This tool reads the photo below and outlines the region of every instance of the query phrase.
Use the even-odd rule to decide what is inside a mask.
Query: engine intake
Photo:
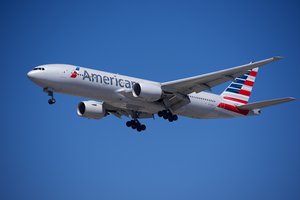
[[[160,99],[162,95],[162,90],[160,85],[151,84],[141,83],[136,83],[133,85],[133,89],[132,92],[133,96],[137,98],[141,98],[147,101],[154,102],[152,101],[156,101]]]
[[[79,103],[77,107],[77,113],[79,116],[94,119],[99,119],[105,117],[107,113],[103,105],[103,103],[95,101],[83,101]]]

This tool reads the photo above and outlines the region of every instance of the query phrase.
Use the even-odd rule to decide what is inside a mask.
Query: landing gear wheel
[[[139,132],[146,130],[146,126],[145,125],[140,123],[136,118],[135,120],[131,120],[126,122],[126,126],[128,127],[132,127],[130,128],[135,129]]]
[[[163,116],[167,116],[169,112],[168,110],[163,110],[162,113]]]
[[[56,101],[53,97],[52,99],[49,99],[48,102],[50,105],[54,104]]]
[[[162,117],[163,116],[163,112],[161,111],[159,111],[158,114],[159,117]]]
[[[132,126],[132,122],[131,121],[127,121],[126,124],[127,127],[131,127]]]
[[[55,101],[57,100],[55,100],[53,91],[48,88],[44,88],[43,91],[48,93],[48,95],[50,98],[48,101],[49,104],[51,105],[57,102]]]
[[[141,126],[141,130],[143,131],[146,130],[146,127],[143,123]]]
[[[178,120],[178,116],[177,115],[173,115],[173,121],[177,121]]]
[[[131,125],[131,127],[132,129],[136,129],[137,127],[137,123],[136,125],[135,123]]]
[[[164,119],[169,121],[170,122],[176,121],[178,120],[178,116],[177,115],[173,115],[171,111],[169,110],[162,110],[164,111],[160,111],[157,113],[159,117],[163,117]]]

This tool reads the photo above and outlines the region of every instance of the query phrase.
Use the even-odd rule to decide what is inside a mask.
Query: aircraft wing
[[[289,97],[285,98],[283,98],[270,100],[258,102],[253,103],[239,106],[236,106],[240,109],[245,110],[249,110],[258,109],[274,105],[287,102],[295,100],[295,98]]]
[[[281,59],[281,57],[277,56],[278,57],[274,57],[267,59],[239,66],[215,72],[205,74],[187,78],[171,81],[162,83],[162,87],[163,91],[171,93],[179,93],[185,95],[195,92],[198,93],[205,90],[208,90],[215,86],[219,85],[228,81],[231,81],[247,72],[247,70],[250,70],[254,68],[259,67],[277,60]]]

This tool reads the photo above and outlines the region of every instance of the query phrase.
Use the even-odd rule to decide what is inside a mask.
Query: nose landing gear
[[[51,97],[48,101],[48,102],[51,106],[52,104],[56,103],[56,99],[54,98],[54,94],[52,90],[50,90],[47,88],[46,88],[43,90],[49,94],[47,95]]]
[[[140,123],[139,120],[135,119],[136,120],[131,120],[126,122],[126,126],[128,127],[132,127],[130,128],[135,129],[139,132],[146,130],[146,126],[145,125]]]
[[[51,105],[57,102],[56,101],[54,98],[52,98],[48,100],[48,103]]]

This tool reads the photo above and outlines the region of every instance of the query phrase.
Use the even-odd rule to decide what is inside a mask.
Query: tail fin
[[[223,101],[224,101],[229,104],[240,105],[244,105],[248,103],[251,93],[254,84],[258,71],[258,67],[256,68],[251,69],[253,70],[248,70],[248,72],[241,76],[235,79],[226,89],[221,95],[223,97]]]

